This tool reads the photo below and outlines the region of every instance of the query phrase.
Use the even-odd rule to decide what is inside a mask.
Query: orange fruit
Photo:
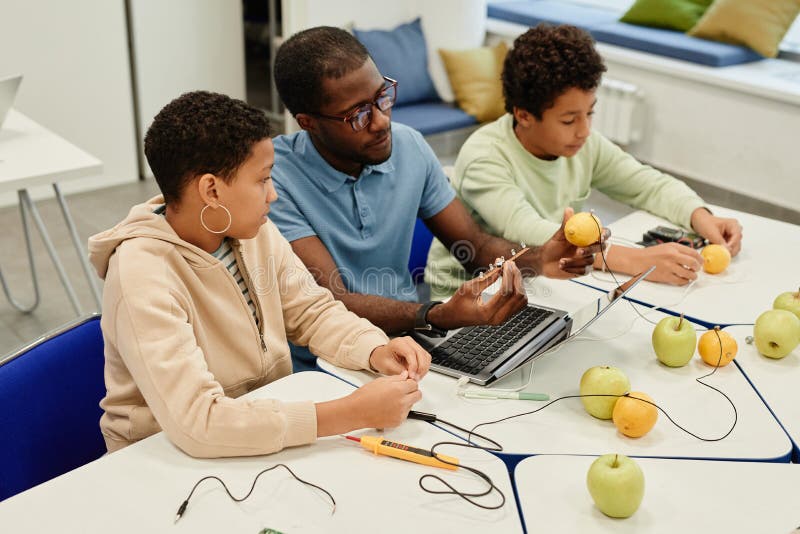
[[[729,265],[731,261],[731,255],[727,248],[721,245],[715,244],[710,244],[703,248],[701,254],[704,260],[704,270],[710,274],[718,274],[724,271]]]
[[[657,408],[652,404],[653,400],[647,394],[640,392],[632,392],[627,396],[623,396],[618,399],[613,410],[612,419],[615,425],[620,432],[626,436],[635,438],[643,436],[652,429],[657,420],[658,414]]]
[[[585,247],[591,245],[600,241],[602,224],[597,216],[588,212],[583,212],[572,215],[565,225],[564,231],[567,241],[578,247]]]
[[[717,366],[722,367],[728,365],[736,356],[738,349],[738,345],[735,339],[729,334],[721,329],[717,326],[714,330],[710,330],[704,333],[700,338],[698,344],[698,352],[705,363],[711,366]],[[722,342],[722,353],[720,356],[720,339]]]

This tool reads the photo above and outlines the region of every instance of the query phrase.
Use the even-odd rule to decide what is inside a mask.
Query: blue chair
[[[102,413],[99,403],[105,394],[103,341],[99,315],[93,314],[54,331],[0,361],[0,476],[0,501],[96,459],[107,451],[99,427],[99,420]]]
[[[424,272],[430,247],[434,236],[425,224],[423,220],[418,218],[416,221],[413,235],[410,255],[409,259],[408,268],[413,280],[417,284],[423,281],[424,277]]]

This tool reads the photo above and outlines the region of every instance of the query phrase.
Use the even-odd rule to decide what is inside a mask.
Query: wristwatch
[[[447,330],[439,328],[433,325],[428,321],[427,316],[431,308],[442,303],[441,301],[429,301],[421,306],[417,311],[415,317],[414,330],[427,336],[432,337],[443,337],[447,334]]]

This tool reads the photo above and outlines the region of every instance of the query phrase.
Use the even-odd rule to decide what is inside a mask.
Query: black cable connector
[[[433,414],[411,410],[408,414],[408,419],[414,419],[432,423],[437,421],[437,416]]]
[[[174,521],[174,524],[177,523],[184,513],[188,505],[188,500],[187,498],[180,506],[177,512],[177,514]]]

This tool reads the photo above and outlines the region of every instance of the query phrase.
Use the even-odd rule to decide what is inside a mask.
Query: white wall
[[[138,105],[138,122],[142,138],[159,109],[184,92],[195,90],[206,90],[223,93],[235,98],[246,99],[245,66],[242,6],[240,0],[130,0],[136,92]],[[139,139],[142,165],[145,175],[152,176],[146,164]]]
[[[360,0],[283,0],[283,22],[282,35],[289,36],[303,29],[321,25],[344,27],[354,26],[359,29],[390,29],[420,16],[428,50],[429,71],[438,92],[444,101],[453,101],[453,96],[444,67],[438,52],[439,48],[450,49],[466,49],[481,46],[484,40],[486,25],[486,0],[374,0],[367,2]]]
[[[21,72],[24,77],[14,106],[30,117],[103,161],[104,169],[101,176],[66,182],[62,188],[66,193],[137,180],[138,175],[124,1],[120,0],[0,0],[0,77]],[[16,194],[0,195],[0,206],[16,203]],[[32,191],[36,198],[52,193],[49,188],[37,188]]]
[[[613,60],[606,54],[608,77],[636,84],[645,93],[646,125],[642,140],[626,148],[635,156],[665,170],[794,210],[800,206],[800,154],[798,141],[800,129],[800,104],[771,96],[763,96],[700,80],[681,77]],[[800,96],[800,84],[796,89]]]

